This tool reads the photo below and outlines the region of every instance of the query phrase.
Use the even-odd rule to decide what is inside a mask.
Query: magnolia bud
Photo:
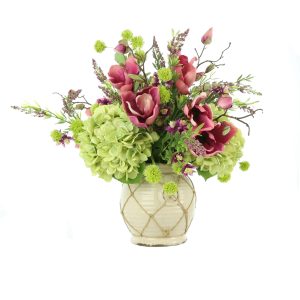
[[[215,65],[213,64],[211,64],[206,68],[205,73],[208,73],[212,71],[215,67]]]
[[[85,105],[80,103],[79,105],[78,103],[75,107],[75,109],[82,110],[85,108]]]
[[[213,28],[211,28],[202,36],[201,41],[204,45],[207,45],[211,43],[212,42]]]

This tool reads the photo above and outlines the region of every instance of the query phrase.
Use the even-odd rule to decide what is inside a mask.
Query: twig
[[[230,48],[231,44],[231,43],[230,41],[228,47],[224,49],[221,53],[220,57],[216,60],[206,60],[200,63],[198,63],[197,68],[201,65],[208,62],[213,63],[215,63],[221,60],[223,57],[224,52],[228,50]]]
[[[199,56],[199,54],[196,48],[195,49],[195,53],[196,51],[198,61],[197,65],[197,69],[200,65],[200,60],[206,48],[206,44],[205,46],[204,44],[201,52]]]

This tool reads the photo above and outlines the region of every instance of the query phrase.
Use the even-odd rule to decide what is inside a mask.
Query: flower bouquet
[[[151,48],[145,51],[143,47],[144,43],[142,36],[134,36],[130,30],[124,30],[114,52],[115,64],[110,67],[107,75],[93,59],[93,66],[102,94],[96,101],[90,101],[78,90],[70,90],[67,95],[61,95],[62,107],[60,112],[56,113],[36,105],[13,106],[13,108],[38,117],[57,119],[62,128],[53,130],[51,134],[52,139],[59,145],[74,143],[86,165],[91,169],[92,173],[107,181],[115,179],[123,183],[121,202],[121,212],[127,225],[133,236],[132,241],[137,244],[150,245],[175,245],[185,241],[185,235],[192,220],[196,199],[194,187],[189,177],[196,172],[206,180],[215,175],[220,182],[227,182],[235,166],[239,162],[241,171],[249,169],[249,162],[241,161],[244,138],[238,124],[245,125],[250,134],[250,127],[246,120],[262,109],[252,108],[255,103],[241,98],[242,94],[261,95],[249,85],[252,75],[240,76],[233,82],[214,79],[215,70],[224,65],[221,61],[230,44],[223,50],[217,59],[203,59],[207,49],[211,43],[213,31],[211,27],[201,38],[202,48],[195,51],[195,56],[190,59],[184,55],[182,49],[189,32],[173,32],[171,40],[167,44],[168,55],[164,57],[154,36]],[[99,54],[108,48],[103,41],[98,40],[95,44],[95,49]],[[148,72],[145,65],[151,55],[154,72]]]

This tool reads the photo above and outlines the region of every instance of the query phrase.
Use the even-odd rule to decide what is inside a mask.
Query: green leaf
[[[213,175],[208,171],[203,171],[198,168],[197,170],[198,174],[204,178],[206,182],[209,178],[210,178],[214,176],[215,175]]]
[[[225,136],[229,133],[231,129],[230,126],[226,126],[223,131],[222,134],[224,136]]]
[[[133,74],[128,74],[129,78],[130,78],[137,81],[144,81],[144,80],[141,76]]]
[[[135,81],[134,84],[134,90],[135,92],[138,91],[140,83],[139,81]]]
[[[123,65],[125,64],[126,58],[122,53],[116,52],[115,55],[115,60],[118,64]]]

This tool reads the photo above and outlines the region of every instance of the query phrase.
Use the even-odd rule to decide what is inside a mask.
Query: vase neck
[[[174,171],[173,171],[171,166],[167,164],[158,164],[159,167],[163,175],[164,174],[168,174],[166,173],[175,174]]]

